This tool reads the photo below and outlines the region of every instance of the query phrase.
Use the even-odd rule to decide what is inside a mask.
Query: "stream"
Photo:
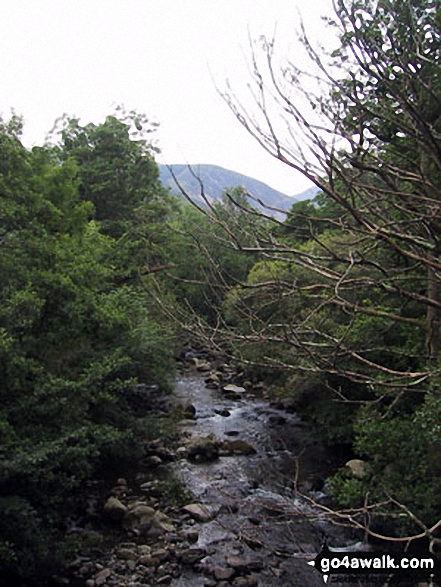
[[[361,539],[324,521],[321,512],[293,490],[295,483],[317,500],[324,499],[320,483],[331,470],[332,463],[325,450],[312,440],[296,414],[277,409],[261,398],[248,394],[229,396],[218,389],[208,389],[201,375],[193,371],[178,376],[175,393],[178,401],[192,404],[196,410],[195,419],[182,421],[182,433],[189,443],[211,435],[222,442],[241,441],[249,449],[246,454],[224,454],[209,462],[193,462],[184,458],[173,464],[175,474],[188,488],[194,496],[194,501],[205,506],[209,518],[203,521],[188,520],[197,538],[196,547],[204,548],[209,555],[200,562],[199,569],[189,568],[171,583],[173,587],[200,587],[210,585],[257,585],[263,587],[320,587],[324,585],[322,576],[307,564],[321,549],[325,540],[333,547],[341,547]],[[211,583],[207,578],[210,574],[216,579]]]

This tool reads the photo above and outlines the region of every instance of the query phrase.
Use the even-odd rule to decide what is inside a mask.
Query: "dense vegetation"
[[[38,583],[38,578],[50,575],[64,556],[65,517],[74,509],[78,490],[97,465],[136,450],[132,427],[122,392],[138,381],[169,387],[174,370],[166,326],[158,318],[142,279],[163,261],[163,221],[173,208],[171,198],[158,181],[158,172],[149,143],[142,137],[131,137],[132,123],[142,124],[133,113],[127,120],[110,117],[101,125],[80,126],[77,120],[66,120],[60,129],[60,143],[27,150],[20,143],[21,121],[16,117],[0,123],[0,189],[1,223],[0,274],[1,278],[0,343],[0,505],[2,522],[0,528],[0,572],[2,580],[20,575]]]
[[[438,495],[441,403],[440,396],[441,309],[440,279],[441,67],[441,15],[439,4],[431,0],[407,1],[338,0],[329,26],[337,32],[338,44],[329,54],[318,52],[304,34],[302,40],[312,65],[305,73],[294,63],[278,60],[276,39],[258,39],[252,56],[251,103],[240,103],[228,88],[224,97],[236,117],[270,154],[312,180],[322,191],[314,201],[295,204],[285,223],[270,222],[240,203],[226,218],[215,205],[202,213],[214,226],[210,235],[193,229],[193,241],[202,243],[211,289],[217,293],[215,312],[199,332],[222,342],[249,366],[251,377],[270,376],[314,424],[315,430],[330,443],[344,443],[366,463],[363,476],[337,475],[332,482],[333,493],[340,504],[353,507],[352,518],[364,525],[369,510],[369,525],[388,534],[434,536],[441,513]],[[218,253],[228,244],[235,252],[229,259],[245,257],[251,265],[241,262],[248,275],[234,274],[216,257],[210,258],[211,251]],[[235,195],[225,195],[230,203]]]
[[[77,119],[63,119],[52,142],[29,151],[20,143],[21,119],[0,122],[0,296],[0,575],[35,580],[52,574],[66,557],[64,514],[98,465],[137,450],[134,417],[125,403],[124,391],[137,382],[156,383],[167,390],[173,373],[172,352],[175,328],[188,331],[238,357],[252,380],[266,379],[275,392],[293,401],[318,434],[330,444],[343,444],[366,464],[363,475],[336,474],[330,485],[338,504],[352,507],[351,520],[374,530],[397,536],[422,533],[432,538],[441,513],[439,498],[441,435],[440,357],[441,349],[441,228],[440,224],[441,128],[441,13],[436,1],[337,0],[335,19],[328,24],[339,32],[340,45],[328,55],[316,53],[306,36],[302,40],[311,60],[311,70],[305,73],[289,62],[276,69],[273,40],[261,41],[253,57],[255,111],[224,95],[234,113],[270,154],[310,178],[322,191],[313,201],[296,203],[283,223],[251,208],[243,188],[226,189],[221,202],[190,205],[173,197],[160,183],[150,134],[155,128],[135,112],[110,115],[103,124],[81,126]],[[319,94],[312,96],[309,80],[314,68],[321,81]]]

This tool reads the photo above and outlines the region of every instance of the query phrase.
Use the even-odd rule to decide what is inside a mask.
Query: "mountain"
[[[188,195],[198,203],[202,203],[200,185],[194,174],[200,179],[203,185],[205,195],[209,201],[220,200],[222,193],[225,189],[240,186],[244,187],[253,197],[259,199],[267,205],[288,212],[296,201],[313,197],[317,192],[317,188],[313,187],[297,196],[291,197],[270,187],[262,182],[247,176],[215,165],[201,164],[191,166],[192,174],[188,165],[177,164],[171,166],[176,179]],[[172,176],[167,166],[159,165],[160,178],[164,186],[169,187],[174,193],[180,193]],[[250,203],[257,207],[263,209],[256,203],[251,200]],[[272,211],[263,208],[268,215]]]

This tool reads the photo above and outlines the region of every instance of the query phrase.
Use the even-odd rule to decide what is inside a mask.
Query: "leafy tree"
[[[0,529],[0,571],[6,580],[20,577],[35,584],[55,570],[61,551],[57,544],[63,537],[63,517],[75,501],[76,492],[104,456],[120,454],[134,444],[131,423],[124,411],[123,391],[138,380],[166,385],[172,371],[172,359],[166,325],[153,318],[154,310],[136,269],[132,251],[149,263],[155,258],[150,243],[143,234],[132,239],[121,233],[122,226],[128,230],[139,222],[142,230],[151,230],[151,243],[155,240],[153,208],[148,223],[135,218],[127,202],[120,212],[119,237],[100,226],[105,220],[91,220],[96,202],[80,196],[82,181],[81,162],[49,145],[29,151],[20,143],[21,121],[14,117],[8,122],[0,121],[0,277],[2,284],[0,295],[0,502],[2,522]],[[151,185],[144,183],[143,192],[156,193],[156,175],[152,170]],[[129,205],[138,205],[143,198],[134,194]],[[118,189],[128,194],[132,188],[119,183]],[[94,167],[91,155],[85,164],[89,171]],[[122,139],[117,132],[113,139],[118,147]],[[115,147],[109,138],[107,145],[111,153]],[[103,152],[98,152],[98,163],[102,163]],[[114,120],[109,126],[122,130]],[[91,178],[88,190],[95,191]]]
[[[159,222],[166,211],[160,207],[167,193],[159,181],[159,172],[153,156],[157,150],[149,138],[150,134],[155,131],[156,125],[150,123],[146,117],[135,112],[127,113],[123,111],[107,117],[104,123],[81,126],[78,119],[63,118],[56,129],[61,138],[59,146],[61,159],[73,158],[78,163],[79,177],[79,188],[82,199],[93,203],[94,207],[93,217],[100,222],[103,230],[113,236],[121,236],[133,223],[137,216],[140,207],[147,204],[153,210],[155,221]]]
[[[312,381],[319,375],[342,413],[346,406],[355,426],[354,447],[372,460],[376,488],[398,497],[427,523],[427,536],[441,512],[435,499],[427,509],[416,496],[439,482],[439,472],[424,465],[431,446],[421,441],[415,422],[438,395],[441,342],[440,251],[440,103],[440,11],[437,1],[359,0],[335,0],[335,17],[327,21],[336,34],[336,47],[327,52],[317,51],[303,30],[300,38],[311,62],[308,71],[301,71],[295,62],[278,62],[276,39],[260,38],[253,51],[250,89],[253,103],[241,103],[228,87],[224,97],[236,117],[269,154],[313,181],[322,191],[319,204],[298,204],[285,226],[265,231],[253,231],[254,240],[242,246],[230,237],[230,245],[238,251],[261,258],[243,287],[237,286],[228,299],[227,308],[233,327],[215,330],[230,343],[269,349],[264,359],[288,371],[309,373]],[[390,431],[403,459],[408,446],[416,445],[425,471],[411,491],[403,492],[398,475],[387,476],[381,467],[390,455],[380,442]],[[359,505],[370,486],[364,482],[358,483]],[[362,405],[374,405],[369,419],[363,417]],[[324,219],[320,217],[320,204],[327,208]],[[354,417],[354,406],[361,406],[359,415]],[[408,443],[403,437],[408,422]]]
[[[247,275],[256,258],[240,255],[231,246],[229,238],[234,238],[239,248],[254,241],[253,231],[261,220],[250,218],[250,208],[243,188],[237,187],[225,190],[220,202],[209,203],[204,207],[182,203],[171,224],[174,235],[170,235],[167,248],[168,258],[173,266],[169,273],[168,284],[175,297],[190,314],[203,316],[213,323],[216,319],[216,310],[221,307],[226,292],[234,285],[246,280]],[[210,220],[211,216],[216,220],[213,225]]]

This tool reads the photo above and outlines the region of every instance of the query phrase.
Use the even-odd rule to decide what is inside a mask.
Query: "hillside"
[[[205,194],[210,201],[218,200],[226,188],[241,186],[250,192],[253,196],[271,207],[287,212],[296,201],[313,197],[317,190],[312,188],[296,196],[291,197],[270,187],[264,183],[248,176],[213,165],[202,164],[192,166],[192,169],[202,182]],[[199,181],[192,175],[188,165],[180,164],[172,165],[173,171],[179,183],[189,196],[200,202],[201,198]],[[167,166],[159,165],[160,176],[162,183],[173,191],[179,193],[174,180]]]

